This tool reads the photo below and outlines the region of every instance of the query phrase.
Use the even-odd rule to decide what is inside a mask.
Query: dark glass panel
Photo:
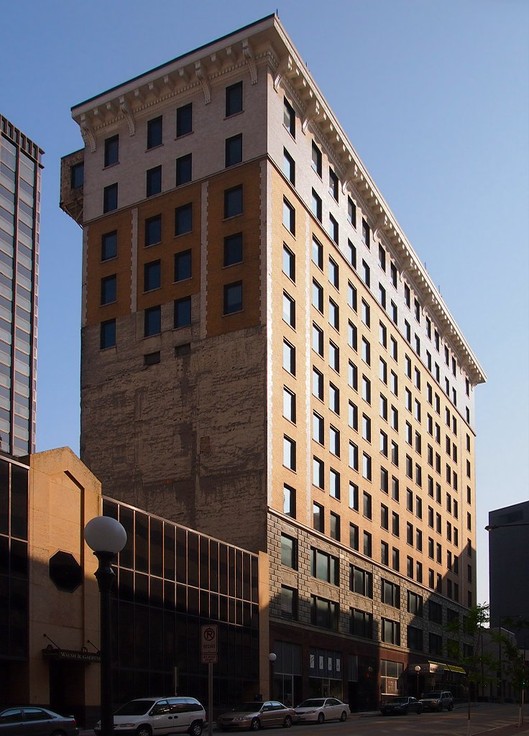
[[[12,539],[11,542],[11,574],[21,577],[27,578],[28,574],[28,546],[26,542],[23,542]]]
[[[235,580],[235,594],[237,598],[242,598],[242,581],[243,567],[242,560],[243,558],[241,550],[235,550],[235,567],[232,572],[234,576]]]
[[[220,579],[219,592],[226,594],[228,593],[228,549],[226,545],[220,543],[219,548],[219,561]]]
[[[190,531],[188,534],[188,585],[199,586],[198,571],[198,535]]]
[[[155,577],[150,577],[150,594],[149,601],[152,606],[162,606],[163,602],[163,579]]]
[[[218,591],[218,554],[219,546],[218,542],[211,540],[210,543],[210,557],[209,561],[210,569],[209,575],[210,583],[210,591]]]
[[[12,465],[11,492],[11,535],[27,540],[27,505],[28,483],[28,469],[16,465]]]
[[[148,572],[148,557],[149,553],[148,544],[148,517],[144,514],[136,512],[135,551],[135,571]]]
[[[200,539],[200,585],[201,589],[209,590],[209,541],[207,537],[201,536]]]
[[[137,572],[135,574],[135,601],[138,603],[148,603],[149,598],[148,583],[148,576]]]
[[[186,566],[187,552],[186,533],[184,529],[177,527],[176,530],[176,580],[181,583],[186,583],[187,579]]]
[[[251,582],[250,563],[251,557],[247,554],[243,554],[243,587],[242,596],[246,601],[251,600]]]
[[[167,523],[164,526],[164,577],[170,580],[175,580],[175,529],[171,524]]]
[[[134,600],[133,576],[133,572],[120,567],[119,572],[119,596],[121,600],[130,601]]]
[[[199,615],[199,593],[198,589],[193,587],[188,587],[188,613],[191,615]]]
[[[150,520],[150,575],[162,576],[162,521],[158,519],[152,518]]]
[[[127,536],[126,544],[119,556],[119,562],[121,566],[132,568],[134,567],[133,557],[134,551],[134,512],[130,509],[126,507],[120,506],[119,513],[119,520],[125,529]]]
[[[0,461],[0,534],[9,534],[9,464],[1,459]]]

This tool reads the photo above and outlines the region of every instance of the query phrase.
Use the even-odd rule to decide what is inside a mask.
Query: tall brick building
[[[310,694],[335,693],[361,708],[381,696],[447,682],[457,689],[456,649],[465,643],[446,633],[446,624],[475,602],[474,388],[486,378],[458,326],[276,16],[269,16],[73,107],[72,113],[84,139],[84,149],[63,158],[61,205],[83,228],[82,399],[81,456],[109,495],[254,552],[266,552],[269,559],[269,601],[260,602],[269,614],[269,647],[277,656],[273,668],[273,694],[291,702]]]

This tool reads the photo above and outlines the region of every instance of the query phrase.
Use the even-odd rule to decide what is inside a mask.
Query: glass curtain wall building
[[[37,350],[37,301],[40,215],[40,181],[42,150],[4,117],[0,114],[0,446],[3,451],[16,456],[27,455],[35,450],[36,356]]]

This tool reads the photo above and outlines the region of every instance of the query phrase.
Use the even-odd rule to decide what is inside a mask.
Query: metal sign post
[[[215,624],[201,625],[201,659],[203,664],[208,664],[208,736],[212,736],[213,728],[213,664],[218,663],[218,626]]]

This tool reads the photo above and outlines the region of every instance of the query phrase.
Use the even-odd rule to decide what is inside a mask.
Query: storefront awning
[[[408,673],[413,674],[434,674],[446,672],[451,672],[461,674],[466,674],[466,671],[460,666],[451,664],[434,661],[429,661],[412,664],[408,665]]]

